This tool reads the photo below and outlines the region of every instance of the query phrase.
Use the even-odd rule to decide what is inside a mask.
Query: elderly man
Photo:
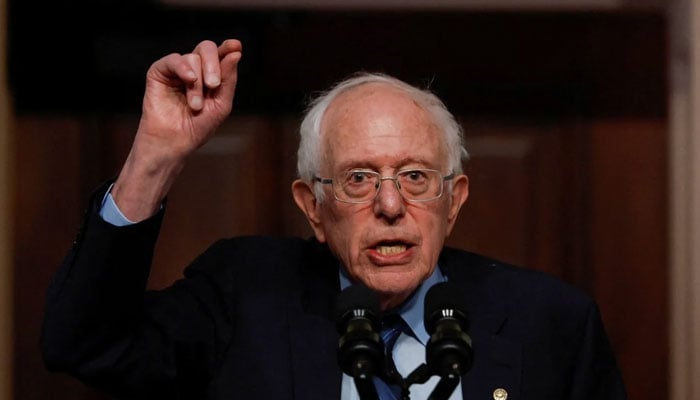
[[[299,178],[292,185],[293,197],[314,231],[313,240],[249,237],[218,241],[185,270],[185,277],[164,291],[144,292],[153,250],[165,208],[163,200],[189,155],[207,141],[231,110],[242,47],[237,40],[227,40],[220,45],[204,40],[188,55],[171,54],[157,61],[149,68],[140,125],[130,153],[116,181],[97,191],[75,244],[56,275],[49,290],[41,345],[48,369],[65,372],[116,395],[131,398],[254,399],[359,399],[353,379],[341,372],[335,355],[339,337],[331,309],[340,290],[361,283],[378,295],[381,310],[401,316],[406,328],[390,351],[404,376],[422,362],[429,336],[423,325],[423,303],[427,290],[444,280],[459,287],[470,316],[474,362],[449,399],[625,399],[623,384],[593,300],[549,276],[513,267],[467,252],[443,247],[468,194],[468,180],[460,168],[465,155],[459,126],[437,97],[386,75],[360,74],[338,84],[313,102],[303,122],[298,157]],[[412,399],[425,399],[437,382],[436,378],[411,388]],[[387,398],[376,381],[382,399]]]

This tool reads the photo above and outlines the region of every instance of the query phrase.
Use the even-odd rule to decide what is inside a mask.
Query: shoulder
[[[265,263],[281,260],[293,260],[299,256],[304,252],[306,247],[310,245],[310,241],[292,237],[256,236],[242,236],[237,237],[221,239],[215,242],[203,253],[201,257],[229,260],[234,260],[238,263]]]
[[[218,240],[214,243],[199,256],[194,261],[184,272],[187,277],[199,274],[211,274],[219,276],[235,275],[237,279],[278,279],[283,280],[300,273],[303,269],[310,268],[312,264],[332,262],[333,258],[325,245],[320,244],[316,240],[293,237],[259,236],[242,236]]]
[[[598,337],[604,334],[597,304],[589,294],[553,275],[509,264],[473,253],[446,248],[442,260],[445,265],[441,264],[449,280],[458,283],[464,289],[468,311],[472,318],[473,326],[524,345],[524,351],[557,354],[563,357],[574,357],[575,353],[582,345],[585,335],[592,334]]]
[[[450,281],[455,281],[464,288],[474,349],[481,349],[481,354],[491,352],[498,355],[499,361],[512,360],[513,365],[522,365],[522,374],[529,374],[529,384],[542,385],[548,391],[539,397],[562,398],[564,393],[580,392],[581,398],[595,397],[592,392],[608,385],[610,391],[620,394],[616,398],[624,398],[624,390],[619,371],[604,328],[598,307],[594,299],[584,291],[550,274],[512,265],[478,254],[452,249],[444,249],[440,265]],[[541,381],[537,376],[546,377]]]
[[[508,309],[517,309],[519,313],[527,315],[529,313],[537,314],[546,313],[550,315],[578,313],[587,314],[595,305],[595,301],[589,294],[556,276],[547,273],[513,265],[488,257],[479,254],[451,248],[446,248],[441,255],[440,264],[449,279],[454,280],[482,295],[492,299]]]

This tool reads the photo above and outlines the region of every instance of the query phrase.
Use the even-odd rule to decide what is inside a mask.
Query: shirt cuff
[[[128,219],[121,211],[116,204],[111,194],[112,185],[108,190],[103,199],[101,207],[99,214],[103,219],[105,221],[113,225],[120,227],[135,224],[135,222]]]

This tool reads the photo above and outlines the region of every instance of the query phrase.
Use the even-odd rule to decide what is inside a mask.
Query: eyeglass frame
[[[383,182],[387,180],[393,181],[398,192],[403,199],[408,202],[426,202],[436,200],[442,197],[445,187],[444,183],[454,178],[456,174],[453,172],[447,175],[442,175],[441,171],[435,169],[425,168],[410,168],[397,171],[393,176],[383,176],[379,173],[373,170],[367,169],[350,169],[344,173],[359,172],[368,172],[378,177],[378,183],[375,188],[375,192],[373,197],[366,200],[360,200],[356,201],[340,199],[337,195],[336,190],[333,190],[334,198],[338,201],[351,204],[362,204],[371,202],[375,200],[381,190]],[[400,174],[413,171],[429,171],[438,173],[442,179],[440,182],[440,193],[434,197],[426,199],[409,199],[405,197],[402,191],[398,180]],[[333,185],[333,178],[324,178],[314,175],[313,178],[313,182],[317,182],[326,185]]]

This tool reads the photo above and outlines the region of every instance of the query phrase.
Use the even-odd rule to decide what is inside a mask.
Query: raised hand
[[[201,42],[192,53],[183,55],[171,54],[155,62],[147,72],[146,89],[143,104],[143,112],[135,144],[141,145],[140,141],[151,141],[157,144],[163,156],[179,158],[188,155],[206,142],[220,124],[230,114],[237,80],[237,66],[241,56],[241,44],[236,40],[227,40],[218,47],[211,41]]]
[[[238,77],[237,66],[242,54],[242,44],[236,40],[227,40],[218,46],[212,41],[202,41],[190,54],[170,54],[154,62],[148,71],[141,120],[131,151],[112,191],[115,201],[126,217],[133,221],[145,219],[154,213],[183,166],[188,156],[205,143],[230,113]]]

